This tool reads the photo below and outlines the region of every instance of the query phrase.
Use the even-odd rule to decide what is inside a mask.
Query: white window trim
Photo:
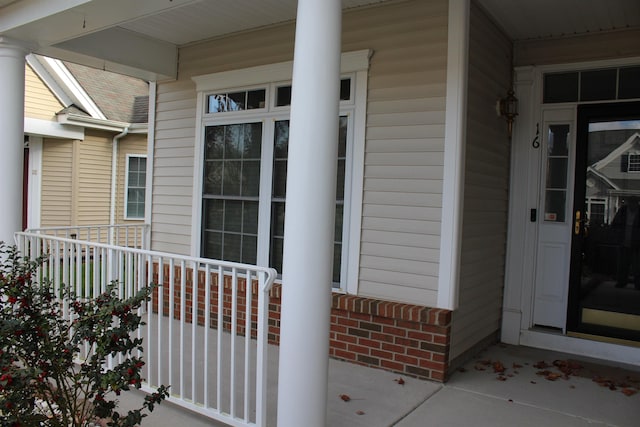
[[[358,293],[360,246],[364,177],[364,164],[367,96],[369,60],[373,52],[369,49],[344,53],[341,57],[341,75],[352,74],[352,99],[348,106],[342,101],[340,107],[340,114],[353,115],[350,119],[352,127],[347,138],[352,138],[351,144],[346,144],[351,156],[351,173],[345,176],[346,189],[344,197],[344,218],[345,226],[342,239],[341,288],[332,290],[354,294]],[[279,63],[192,77],[196,85],[197,97],[195,142],[194,151],[194,170],[192,218],[191,256],[199,256],[200,252],[202,225],[201,221],[202,197],[203,140],[205,123],[209,123],[205,108],[207,97],[213,91],[224,91],[261,86],[267,87],[265,103],[269,105],[274,96],[274,87],[292,79],[293,61]],[[216,119],[216,123],[222,123],[240,116],[247,121],[253,118],[270,119],[290,115],[275,107],[269,114],[261,109],[253,113],[251,109],[236,113],[215,113],[225,115],[225,119]],[[262,178],[270,166],[266,165],[261,170],[261,187],[260,198],[268,198],[270,207],[271,197],[271,183]],[[259,239],[261,230],[269,229],[269,216],[260,212],[258,221]],[[259,265],[267,265],[268,257],[258,251],[257,261]],[[268,186],[269,191],[262,191]],[[263,157],[265,148],[263,144]]]
[[[124,198],[123,214],[125,220],[131,220],[144,221],[146,216],[147,210],[147,197],[146,197],[148,190],[146,185],[145,188],[145,203],[144,208],[145,214],[141,217],[133,217],[129,216],[128,211],[128,198],[129,180],[129,176],[130,158],[142,158],[147,159],[147,155],[143,154],[126,154],[125,171],[125,175]],[[145,170],[146,173],[146,167]]]

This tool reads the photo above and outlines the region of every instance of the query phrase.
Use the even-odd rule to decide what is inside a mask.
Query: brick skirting
[[[330,357],[372,367],[379,368],[414,377],[445,382],[448,370],[451,324],[451,311],[427,307],[334,293],[332,300],[330,336]],[[270,292],[268,334],[269,343],[278,345],[280,340],[281,285],[276,284]],[[237,291],[238,303],[237,334],[245,335],[246,282],[240,278]],[[231,281],[224,279],[223,330],[231,330]],[[191,271],[188,270],[185,282],[185,322],[191,322],[193,318],[193,307]],[[217,328],[217,301],[218,295],[217,276],[211,275],[211,302],[210,327]],[[180,271],[174,271],[175,288],[173,317],[179,320],[181,311]],[[257,307],[257,282],[252,284],[251,337],[256,337]],[[199,325],[205,325],[204,288],[198,291],[196,320]],[[169,316],[169,270],[165,265],[163,293],[163,314]],[[158,312],[158,288],[154,294],[153,311]],[[204,283],[204,272],[200,272],[199,283]],[[158,279],[156,266],[154,277]]]

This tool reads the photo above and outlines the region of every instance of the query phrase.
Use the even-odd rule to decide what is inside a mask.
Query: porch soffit
[[[293,20],[296,13],[297,0],[167,0],[0,0],[0,34],[36,45],[36,53],[151,80],[171,79],[175,77],[178,48],[187,44]],[[640,27],[640,0],[476,0],[514,41],[557,37]],[[343,9],[348,9],[388,2],[401,2],[407,0],[342,0]]]
[[[557,38],[578,35],[635,28],[640,28],[640,1],[636,0],[520,0],[476,0],[503,29],[512,40],[517,41],[550,38]]]

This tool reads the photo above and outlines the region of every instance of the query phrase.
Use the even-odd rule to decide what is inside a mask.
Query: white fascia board
[[[126,128],[130,127],[130,123],[109,120],[105,120],[72,114],[58,114],[58,123],[62,124],[78,126],[95,129],[118,132],[122,132]]]
[[[48,67],[44,66],[41,60],[43,61],[47,58],[37,56],[33,54],[29,54],[26,58],[28,64],[54,95],[66,108],[75,102],[74,101],[67,92],[67,90],[60,85],[58,81],[50,72]]]
[[[84,128],[82,127],[65,124],[62,124],[46,120],[31,118],[26,117],[24,121],[24,132],[27,134],[51,138],[58,138],[78,140],[84,140]]]
[[[105,120],[106,116],[101,111],[89,95],[75,78],[61,60],[48,57],[43,57],[45,66],[54,77],[66,91],[75,104],[82,108],[94,118]]]
[[[291,80],[293,68],[293,60],[284,62],[229,71],[193,77],[192,79],[196,84],[196,89],[198,92],[205,91],[211,91],[241,86],[249,86],[277,81]],[[373,53],[372,50],[366,49],[357,51],[343,53],[341,56],[341,66],[340,71],[342,74],[366,70],[369,68],[369,60]]]
[[[0,14],[0,33],[8,32],[13,29],[42,19],[68,10],[87,3],[89,3],[93,0],[22,0],[10,4],[2,8],[2,14]]]

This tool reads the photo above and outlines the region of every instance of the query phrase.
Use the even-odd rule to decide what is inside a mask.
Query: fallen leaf
[[[463,372],[461,373],[467,372],[467,369],[463,367],[459,367],[461,368],[458,368],[458,372]]]
[[[537,382],[535,381],[530,381],[531,384],[537,384]]]
[[[404,379],[403,378],[399,378],[394,380],[396,382],[400,385],[404,385],[405,383]]]
[[[627,396],[631,396],[637,393],[638,391],[634,389],[628,388],[624,388],[623,390],[622,388],[622,393],[626,395]]]
[[[501,373],[505,372],[506,368],[504,366],[500,361],[497,361],[493,363],[493,368],[495,373]]]
[[[536,363],[533,366],[538,369],[545,369],[551,366],[544,361],[540,361]]]
[[[514,362],[512,366],[514,369],[518,369],[523,367],[523,366]]]
[[[360,410],[356,411],[356,414],[359,415],[364,415],[365,413],[364,411]]]
[[[349,396],[345,394],[340,394],[339,396],[343,401],[347,402],[351,400],[350,396]]]
[[[508,399],[509,402],[513,402],[513,399]]]
[[[507,379],[508,378],[503,375],[499,375],[495,378],[499,381],[506,381]]]

